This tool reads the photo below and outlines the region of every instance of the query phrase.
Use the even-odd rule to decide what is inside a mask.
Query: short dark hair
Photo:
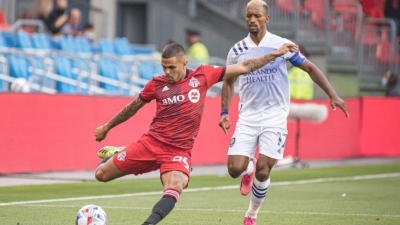
[[[187,28],[186,30],[186,34],[189,35],[196,35],[200,36],[201,35],[200,31],[195,29]]]
[[[175,57],[181,55],[185,55],[186,53],[183,47],[179,44],[175,43],[172,43],[165,46],[162,52],[162,58],[170,58]]]

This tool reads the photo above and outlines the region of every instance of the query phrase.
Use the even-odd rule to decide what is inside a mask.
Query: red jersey
[[[151,124],[148,134],[162,142],[179,149],[187,150],[191,150],[198,133],[203,112],[207,91],[214,84],[222,80],[225,73],[225,67],[206,66],[202,65],[195,70],[187,70],[185,78],[178,82],[173,84],[168,83],[166,75],[156,76],[145,85],[139,96],[143,101],[148,102],[154,99],[156,100],[157,108],[156,114]]]

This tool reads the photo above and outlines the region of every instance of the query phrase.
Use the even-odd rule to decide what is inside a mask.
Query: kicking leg
[[[114,154],[115,154],[122,150],[124,148],[119,148],[110,146],[106,146],[99,150],[98,154],[101,159],[102,157],[102,161],[99,164],[96,170],[95,175],[95,176],[98,181],[107,182],[126,175],[129,174],[119,170],[115,165],[112,158],[113,158]]]
[[[164,186],[164,190],[163,197],[155,205],[152,210],[151,214],[148,218],[142,225],[151,225],[159,223],[163,219],[172,211],[175,205],[179,198],[181,192],[187,185],[189,180],[188,176],[184,173],[179,171],[170,171],[162,174],[161,178]]]

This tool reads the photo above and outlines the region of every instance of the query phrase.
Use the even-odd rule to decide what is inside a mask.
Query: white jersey
[[[248,74],[239,76],[239,117],[238,124],[243,124],[253,126],[273,127],[286,128],[290,102],[289,83],[286,62],[288,60],[295,66],[300,66],[306,59],[299,51],[295,53],[289,52],[283,56],[278,58],[261,68]],[[261,41],[258,46],[253,42],[249,35],[245,38],[234,45],[228,53],[227,61],[227,65],[235,64],[247,59],[264,55],[277,50],[283,43],[293,43],[289,40],[267,32]]]

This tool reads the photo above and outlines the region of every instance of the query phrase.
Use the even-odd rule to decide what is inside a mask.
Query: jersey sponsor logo
[[[164,89],[163,87],[162,92],[164,92],[170,90],[168,87],[169,86],[164,86]]]
[[[126,153],[127,152],[120,152],[117,156],[117,160],[120,161],[125,161]]]
[[[198,87],[200,83],[196,78],[192,77],[189,82],[189,85],[193,87],[194,88]]]
[[[200,94],[199,90],[195,89],[193,89],[189,91],[188,96],[189,100],[193,103],[195,103],[199,102],[200,98]]]
[[[242,79],[244,79],[246,83],[263,82],[274,82],[275,80],[275,76],[278,72],[278,69],[276,68],[263,68],[256,70],[245,75],[244,75]]]
[[[278,69],[276,68],[263,68],[256,70],[249,73],[243,76],[254,75],[263,75],[274,74],[278,72]]]
[[[162,104],[164,105],[168,105],[175,104],[175,103],[184,101],[185,99],[184,95],[178,95],[174,96],[172,98],[168,97],[169,98],[162,99]]]

